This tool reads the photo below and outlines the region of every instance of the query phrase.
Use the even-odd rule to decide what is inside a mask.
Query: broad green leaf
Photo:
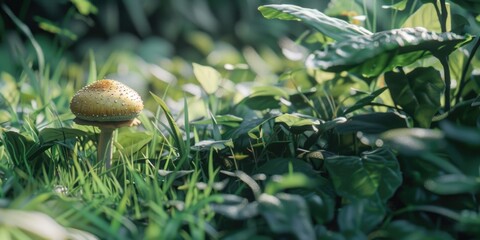
[[[229,140],[217,140],[219,141],[211,140],[203,140],[197,143],[193,146],[191,148],[196,151],[204,151],[208,150],[213,149],[217,151],[227,148],[233,148],[233,142],[230,138]]]
[[[392,152],[384,148],[381,148],[370,152],[364,152],[361,157],[351,156],[334,156],[325,159],[325,165],[331,177],[334,186],[338,195],[352,200],[368,198],[378,200],[384,202],[389,199],[400,185],[402,181],[402,177],[397,159]]]
[[[311,100],[318,92],[317,88],[313,88],[307,90],[292,94],[289,96],[289,100],[296,109],[300,109],[307,108],[311,107]]]
[[[383,133],[379,136],[382,141],[386,144],[403,154],[406,154],[410,156],[421,155],[422,153],[435,151],[439,149],[443,148],[447,145],[444,141],[444,135],[441,131],[421,128],[400,128],[387,131]]]
[[[397,114],[390,112],[383,113],[379,112],[377,113],[372,113],[368,114],[356,115],[351,117],[342,124],[336,125],[335,130],[339,133],[344,134],[348,134],[360,132],[367,134],[376,134],[397,128],[403,128],[407,127],[405,119],[401,117]]]
[[[194,74],[196,78],[199,82],[200,84],[207,94],[212,94],[216,92],[217,91],[221,81],[221,76],[219,72],[213,68],[208,66],[204,66],[199,64],[193,63],[193,68]]]
[[[39,147],[32,139],[21,134],[16,132],[11,131],[7,131],[3,133],[3,139],[5,142],[5,148],[9,154],[11,158],[15,160],[28,159],[32,156],[32,153],[37,151]]]
[[[210,204],[210,206],[214,212],[235,220],[244,220],[252,218],[258,215],[258,202],[253,202],[249,203],[247,199],[236,195],[224,194],[219,195],[223,198],[223,202]]]
[[[450,122],[446,121],[440,123],[440,126],[444,133],[446,137],[450,138],[448,139],[453,139],[462,143],[465,145],[469,145],[477,147],[480,146],[480,129],[475,127],[468,127],[454,124]]]
[[[458,226],[459,230],[464,231],[470,233],[476,234],[477,236],[480,235],[480,215],[478,211],[472,210],[462,210],[460,214],[460,218],[458,222]]]
[[[318,131],[321,132],[329,131],[330,130],[344,124],[348,122],[347,118],[343,117],[340,117],[327,121],[323,123],[319,126],[318,127]]]
[[[386,209],[384,204],[375,201],[371,201],[366,199],[362,199],[360,200],[356,200],[349,204],[344,206],[339,209],[338,217],[337,221],[341,231],[343,232],[350,231],[357,231],[359,230],[365,233],[368,233],[380,223],[384,217],[386,213]]]
[[[279,116],[275,118],[275,122],[278,123],[283,123],[287,125],[289,127],[300,127],[309,126],[320,125],[320,120],[316,119],[308,118],[304,117],[294,114],[290,114],[286,113]]]
[[[427,31],[426,29],[418,27],[419,28],[404,28],[375,33],[372,35],[359,36],[355,38],[337,42],[311,54],[306,61],[307,68],[320,69],[325,71],[336,72],[348,71],[361,74],[367,77],[372,77],[377,76],[398,66],[405,66],[411,64],[420,59],[433,54],[441,56],[446,56],[456,49],[472,40],[472,36],[462,36],[452,33],[436,33]]]
[[[289,96],[287,92],[283,89],[278,87],[272,86],[262,86],[253,88],[253,92],[251,95],[244,99],[244,103],[250,108],[255,110],[259,110],[274,109],[280,108],[281,99],[288,100]]]
[[[424,127],[429,127],[435,114],[437,113],[441,106],[441,97],[444,90],[444,83],[440,74],[437,70],[432,67],[426,68],[417,68],[407,74],[403,72],[387,72],[385,75],[385,80],[389,88],[392,98],[397,105],[401,106],[404,111],[412,117],[419,126]]]
[[[454,2],[459,5],[463,7],[466,10],[473,13],[480,14],[480,2],[476,0],[455,0]],[[477,17],[478,19],[478,16]]]
[[[153,137],[152,134],[145,132],[123,132],[119,133],[116,141],[117,145],[118,145],[117,150],[126,156],[131,156],[139,151],[147,144],[151,141]],[[118,153],[119,152],[114,153],[117,155]],[[113,156],[115,157],[113,158],[117,157],[119,156]]]
[[[446,232],[442,232],[440,229],[430,230],[416,223],[411,223],[405,220],[398,220],[389,224],[382,232],[386,234],[381,236],[386,239],[398,239],[421,240],[452,240],[455,239]]]
[[[381,94],[388,88],[384,87],[376,90],[367,96],[359,100],[352,106],[344,110],[343,114],[345,115],[354,111],[362,108],[371,103]]]
[[[335,214],[335,198],[321,191],[313,191],[304,197],[308,204],[312,217],[316,220],[318,224],[326,223],[330,221],[334,218]]]
[[[323,92],[319,91],[320,96],[331,96],[339,98],[346,98],[350,97],[350,92],[354,89],[364,91],[369,91],[369,87],[367,83],[359,78],[349,77],[344,77],[338,76],[323,83],[322,83],[324,91]],[[341,74],[336,74],[339,75]]]
[[[289,173],[290,168],[295,172],[302,173],[310,177],[319,177],[318,173],[313,169],[311,165],[304,161],[299,159],[293,158],[273,158],[268,161],[255,170],[255,173],[263,173],[267,175],[283,175]]]
[[[214,117],[217,125],[223,125],[231,127],[238,127],[243,120],[243,118],[228,114],[229,115],[218,115]],[[213,124],[212,121],[212,119],[203,119],[205,120],[200,120],[192,122],[191,123],[191,124],[198,125],[208,125]]]
[[[87,135],[87,132],[78,129],[64,128],[46,128],[41,130],[38,137],[39,137],[41,143],[44,144],[52,144],[57,141],[63,141],[74,138],[78,137],[82,137]]]
[[[386,145],[397,151],[401,154],[407,156],[411,156],[421,157],[421,159],[430,163],[449,173],[462,174],[462,173],[448,158],[439,156],[433,153],[438,150],[448,148],[447,142],[444,139],[444,135],[441,131],[422,128],[410,128],[408,129],[397,129],[388,131],[380,135],[381,143]]]
[[[274,4],[270,5],[259,6],[259,9],[263,16],[268,19],[292,20],[305,22],[308,25],[314,28],[323,34],[337,41],[341,41],[358,37],[358,36],[371,35],[371,32],[364,28],[339,19],[330,17],[315,9],[303,8],[298,6],[286,4]]]
[[[480,178],[476,177],[467,176],[459,174],[445,174],[447,175],[442,175],[435,178],[429,180],[425,182],[425,188],[437,194],[443,194],[447,195],[460,194],[468,193],[475,194],[480,190]]]
[[[265,188],[265,194],[275,194],[286,189],[293,188],[313,188],[318,186],[319,182],[314,179],[310,178],[305,175],[301,173],[292,173],[294,174],[289,174],[275,177],[269,181]]]
[[[408,19],[403,23],[402,28],[417,27],[423,27],[430,31],[435,32],[442,32],[442,31],[439,19],[433,3],[425,3],[411,15],[410,15]],[[449,32],[451,31],[451,19],[450,4],[447,3],[446,8],[447,6],[447,11],[448,15],[447,18],[446,31]]]
[[[258,207],[261,214],[265,219],[267,221],[268,225],[273,232],[278,234],[289,233],[293,234],[298,240],[306,240],[315,239],[315,234],[310,217],[308,206],[305,200],[301,196],[282,193],[274,195],[265,194],[261,194],[258,200],[259,205]]]

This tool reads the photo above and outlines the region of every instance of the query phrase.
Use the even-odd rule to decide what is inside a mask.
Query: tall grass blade
[[[6,14],[11,18],[14,23],[27,37],[30,41],[35,50],[35,51],[37,55],[38,65],[40,72],[43,72],[45,68],[45,60],[43,51],[41,47],[35,39],[32,33],[28,27],[28,26],[24,24],[21,20],[16,17],[8,6],[2,3],[2,7]]]

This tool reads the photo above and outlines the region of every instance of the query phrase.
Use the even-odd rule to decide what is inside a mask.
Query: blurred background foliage
[[[93,53],[97,68],[97,78],[112,78],[126,83],[140,92],[146,101],[146,108],[154,112],[157,106],[150,97],[149,91],[161,96],[168,96],[167,102],[174,110],[183,108],[183,98],[187,96],[190,109],[198,109],[199,99],[203,92],[194,77],[192,62],[215,67],[225,79],[225,86],[232,87],[227,91],[218,91],[219,98],[231,94],[233,99],[240,99],[248,95],[251,85],[258,85],[276,83],[279,75],[289,69],[302,68],[302,56],[288,55],[289,48],[298,47],[293,40],[308,29],[292,22],[286,23],[265,20],[257,10],[260,5],[272,3],[293,3],[317,9],[325,9],[328,5],[328,1],[306,1],[238,0],[231,1],[211,0],[181,0],[169,1],[147,0],[112,0],[100,1],[78,0],[32,0],[22,1],[8,0],[3,4],[0,17],[0,69],[4,93],[12,92],[5,85],[21,78],[27,65],[35,69],[40,68],[37,56],[40,49],[45,58],[47,73],[55,73],[58,84],[66,91],[77,90],[88,83],[89,66],[92,59],[89,52]],[[9,8],[12,14],[25,24],[39,46],[36,49],[32,42],[8,15]],[[22,98],[37,95],[32,83],[26,80],[22,82]],[[74,92],[60,92],[56,87],[52,87],[49,94],[52,99],[66,94],[71,97]],[[54,102],[58,109],[66,109],[68,102]],[[193,118],[205,115],[204,111],[190,113]],[[281,55],[282,50],[290,60]],[[235,85],[241,82],[251,82],[247,84]]]

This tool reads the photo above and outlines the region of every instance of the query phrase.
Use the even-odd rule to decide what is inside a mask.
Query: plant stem
[[[105,166],[107,170],[109,169],[111,165],[112,153],[112,149],[113,143],[112,139],[114,128],[100,128],[100,132],[97,150],[97,161],[101,161],[104,160],[105,162]]]
[[[477,37],[477,40],[470,53],[463,69],[459,85],[459,87],[455,100],[455,104],[459,104],[457,103],[459,102],[463,92],[463,90],[466,84],[467,83],[465,79],[466,79],[467,72],[469,68],[470,64],[474,57],[476,52],[478,49],[480,45],[480,38]]]
[[[447,24],[448,14],[446,6],[446,4],[445,0],[440,0],[441,14],[439,14],[439,18],[442,32],[447,32],[446,26]]]
[[[448,60],[448,56],[442,57],[439,56],[438,58],[440,61],[442,65],[444,71],[445,87],[444,98],[445,96],[445,104],[444,108],[445,112],[449,112],[451,107],[451,100],[450,94],[451,86],[451,79],[449,65]]]

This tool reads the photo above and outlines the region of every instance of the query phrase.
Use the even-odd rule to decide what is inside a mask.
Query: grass
[[[2,123],[0,145],[0,205],[4,211],[22,211],[27,214],[46,213],[41,220],[50,218],[51,226],[58,224],[74,237],[89,233],[103,239],[130,239],[134,238],[169,239],[179,236],[186,239],[201,239],[219,234],[208,224],[214,215],[208,211],[208,203],[221,201],[212,188],[218,170],[210,169],[204,171],[199,156],[190,157],[190,141],[184,138],[180,129],[162,99],[152,94],[153,98],[159,103],[158,116],[167,116],[168,125],[160,123],[161,119],[141,116],[145,130],[121,129],[117,136],[117,153],[113,168],[107,172],[102,167],[102,163],[96,161],[95,153],[96,129],[74,125],[71,120],[73,116],[68,109],[69,100],[74,91],[72,83],[64,80],[58,72],[50,73],[49,68],[42,65],[36,71],[31,62],[25,64],[19,80],[6,74],[1,97],[7,119]],[[23,224],[24,219],[9,220],[0,217],[0,234],[4,239],[33,237],[55,238],[62,237],[35,230],[35,220],[28,225]],[[90,78],[96,75],[94,58],[90,58]],[[186,121],[185,132],[189,132],[188,115],[185,114]],[[200,191],[196,185],[200,182],[207,183]],[[170,172],[164,176],[158,173],[159,169]],[[132,141],[140,139],[148,139],[135,145]],[[127,142],[123,147],[119,142]]]
[[[408,96],[425,96],[412,103],[409,98],[399,98],[396,103],[391,95],[398,94],[391,86],[410,77],[407,71],[396,82],[393,70],[378,78],[368,78],[346,72],[327,74],[320,70],[305,69],[303,63],[284,59],[268,49],[263,56],[250,47],[243,55],[227,56],[237,60],[244,57],[247,63],[208,67],[176,57],[153,64],[143,61],[135,53],[120,50],[101,60],[93,49],[80,64],[61,57],[52,62],[28,28],[3,5],[4,10],[27,40],[20,48],[32,45],[33,49],[21,56],[16,74],[1,71],[0,92],[0,239],[314,239],[324,237],[328,239],[425,238],[446,239],[479,236],[477,150],[480,143],[478,128],[479,110],[473,106],[478,92],[474,80],[465,80],[468,87],[460,98],[466,103],[456,103],[446,121],[436,119],[442,111],[426,116],[424,111],[407,112],[409,104],[425,104],[442,109],[441,92],[431,92],[428,85],[413,86]],[[97,159],[98,129],[74,124],[69,102],[75,91],[99,78],[112,77],[138,80],[129,82],[143,90],[145,109],[138,117],[142,123],[139,127],[118,129],[114,135],[114,151],[112,167],[107,171]],[[420,76],[442,78],[436,66],[418,69]],[[256,67],[266,65],[264,58],[274,62],[280,73]],[[419,117],[431,127],[422,127],[415,117]],[[316,19],[313,24],[333,22]],[[479,64],[472,56],[467,62]]]

